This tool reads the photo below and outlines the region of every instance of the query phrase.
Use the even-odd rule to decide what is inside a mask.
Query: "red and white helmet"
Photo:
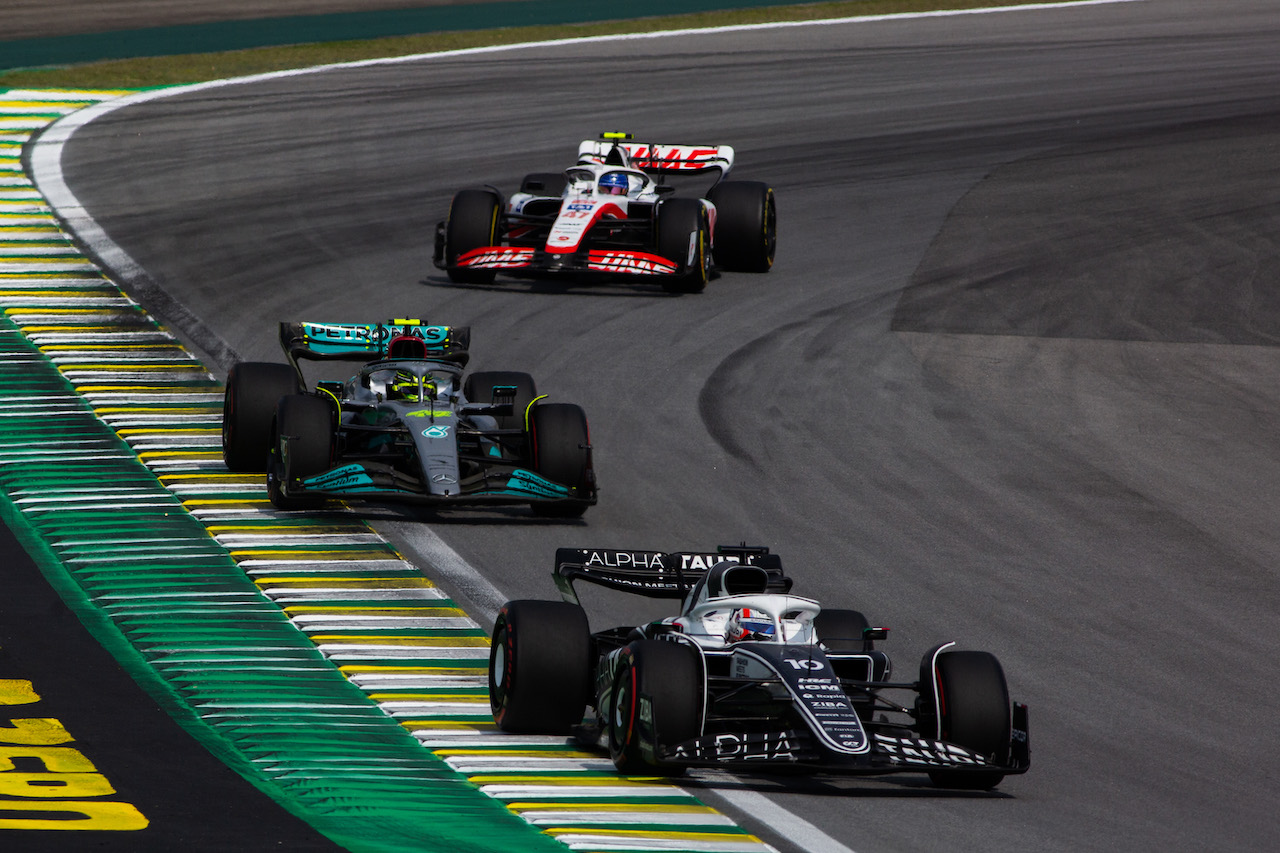
[[[774,639],[776,630],[772,617],[762,611],[745,608],[734,609],[726,625],[725,636],[726,642],[756,641],[769,641]]]

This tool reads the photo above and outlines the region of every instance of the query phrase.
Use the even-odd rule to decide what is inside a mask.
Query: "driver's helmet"
[[[626,195],[629,188],[629,179],[625,173],[615,171],[606,173],[599,179],[598,186],[599,192],[603,195]]]
[[[754,641],[768,641],[773,639],[775,635],[775,626],[773,620],[769,615],[758,610],[752,610],[748,608],[734,609],[726,624],[725,635],[726,642]]]
[[[397,370],[393,379],[387,386],[387,394],[389,399],[407,399],[418,400],[419,378],[410,371]]]

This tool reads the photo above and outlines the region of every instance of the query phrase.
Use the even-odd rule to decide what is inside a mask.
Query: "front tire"
[[[535,406],[531,411],[529,422],[529,441],[534,471],[546,479],[558,484],[574,487],[585,494],[589,489],[592,464],[588,424],[583,410],[575,404],[554,403]],[[581,517],[589,505],[588,501],[570,500],[551,502],[532,502],[531,508],[535,514],[545,517],[566,518]]]
[[[493,270],[479,270],[456,267],[458,258],[473,249],[496,245],[501,202],[496,193],[486,190],[469,189],[460,191],[453,198],[445,227],[445,254],[446,272],[451,281],[459,283],[493,283],[497,273]]]
[[[716,206],[717,214],[714,235],[713,255],[717,266],[727,271],[765,273],[771,269],[776,251],[777,233],[777,211],[773,191],[767,184],[747,181],[729,181],[717,184],[708,193],[708,199]]]
[[[590,697],[593,648],[587,618],[582,608],[565,602],[521,600],[506,603],[500,611],[492,634],[488,684],[491,708],[497,727],[505,732],[522,733],[563,734],[581,722]]]
[[[685,644],[660,640],[638,640],[621,650],[620,665],[615,676],[607,726],[611,758],[619,771],[628,774],[646,774],[681,775],[684,767],[661,760],[661,751],[697,737],[701,733],[703,704],[706,691],[698,652]]]
[[[335,432],[332,407],[325,400],[308,395],[292,395],[281,398],[277,405],[273,431],[272,453],[268,473],[268,494],[273,506],[282,509],[297,509],[308,508],[319,503],[319,499],[289,496],[284,493],[282,484],[289,481],[314,476],[330,468],[332,464]]]
[[[222,449],[225,463],[230,471],[244,473],[261,473],[266,471],[271,449],[271,431],[277,403],[280,398],[301,392],[302,386],[296,371],[290,365],[273,363],[241,362],[232,367],[228,374],[224,396],[222,427]]]
[[[936,669],[933,674],[937,700],[934,710],[941,740],[967,748],[1000,765],[1008,763],[1012,723],[1011,706],[1003,670],[997,659],[989,653],[978,651],[951,651],[938,655]],[[997,786],[1006,775],[1000,770],[945,770],[930,770],[930,779],[936,786],[969,790],[988,790]]]
[[[657,209],[657,254],[679,265],[679,272],[663,279],[664,290],[675,293],[696,293],[704,290],[710,276],[710,230],[707,209],[701,200],[674,198],[661,203]]]

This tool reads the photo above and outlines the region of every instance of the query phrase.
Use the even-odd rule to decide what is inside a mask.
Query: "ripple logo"
[[[428,438],[435,439],[443,439],[449,437],[449,425],[434,425],[422,431],[422,435]]]

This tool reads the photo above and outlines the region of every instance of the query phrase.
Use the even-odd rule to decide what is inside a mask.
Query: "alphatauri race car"
[[[837,774],[926,773],[938,787],[985,790],[1030,767],[1027,706],[1011,702],[1001,664],[988,652],[955,650],[949,641],[925,652],[916,678],[893,680],[890,658],[876,647],[889,629],[872,625],[859,611],[821,608],[816,601],[794,595],[777,556],[764,547],[722,546],[713,553],[561,548],[557,551],[554,578],[564,601],[519,600],[506,603],[497,617],[491,644],[489,686],[492,711],[499,729],[510,732],[571,735],[582,744],[606,749],[623,773],[676,775],[693,766],[764,772],[792,768]],[[678,615],[645,624],[592,632],[574,586],[576,580],[682,603]]]
[[[777,214],[773,191],[766,183],[725,180],[733,166],[734,150],[726,145],[640,144],[624,133],[606,133],[580,144],[576,164],[562,173],[531,173],[508,200],[494,187],[461,190],[453,197],[448,216],[436,228],[434,263],[458,283],[492,283],[497,273],[531,276],[623,277],[658,280],[668,292],[700,292],[714,269],[766,273],[772,266],[776,248]],[[684,177],[711,178],[714,183],[698,197],[683,196],[669,180],[682,182]]]
[[[499,371],[462,374],[469,358],[470,329],[399,319],[380,324],[283,322],[278,333],[289,364],[241,362],[230,370],[225,390],[222,437],[223,457],[232,472],[266,472],[270,502],[280,509],[304,508],[324,498],[408,501],[437,506],[528,503],[537,515],[576,518],[596,502],[596,485],[586,416],[578,405],[546,402],[527,373]],[[368,362],[346,381],[319,381],[308,391],[299,359]]]

